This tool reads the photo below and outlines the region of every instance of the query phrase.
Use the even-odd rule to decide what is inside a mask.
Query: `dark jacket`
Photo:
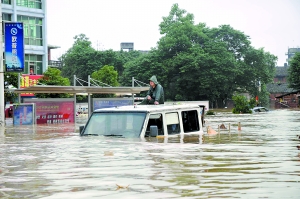
[[[164,104],[164,92],[163,88],[158,82],[156,76],[153,76],[148,80],[154,82],[156,86],[154,88],[150,86],[149,91],[148,89],[147,95],[144,101],[139,104],[154,104],[155,101],[158,101],[160,105],[161,104]],[[147,100],[148,95],[149,96],[153,99],[150,100]]]

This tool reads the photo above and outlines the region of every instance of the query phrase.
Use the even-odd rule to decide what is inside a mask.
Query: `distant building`
[[[50,60],[50,49],[57,48],[59,47],[48,46],[47,39],[47,23],[46,4],[46,0],[1,0],[2,14],[2,22],[23,22],[24,27],[25,59],[25,63],[24,74],[30,74],[30,71],[34,71],[35,74],[39,75],[46,71],[48,67],[48,60]],[[5,42],[3,36],[3,42]]]
[[[295,54],[295,53],[300,52],[300,48],[288,48],[288,52],[286,54],[288,57],[286,60],[288,64],[289,66],[290,64],[290,62],[292,58]]]
[[[289,66],[287,65],[283,66],[285,67],[275,67],[276,71],[273,83],[267,84],[267,90],[270,94],[270,107],[273,108],[294,108],[298,106],[298,99],[297,101],[293,101],[295,100],[293,98],[292,101],[288,100],[278,100],[278,96],[284,96],[288,94],[289,93],[294,92],[294,89],[288,87],[287,76],[288,78],[288,70]]]
[[[129,51],[133,51],[134,49],[134,43],[132,42],[122,42],[120,45],[121,50],[124,50],[125,49]]]

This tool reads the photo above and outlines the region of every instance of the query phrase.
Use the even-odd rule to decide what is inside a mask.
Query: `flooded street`
[[[78,125],[34,126],[13,127],[7,124],[6,128],[0,127],[0,198],[47,198],[51,199],[76,198],[183,198],[300,198],[300,149],[300,138],[300,111],[284,110],[276,110],[268,113],[236,115],[226,112],[218,112],[213,116],[206,116],[206,126],[210,126],[218,132],[218,125],[224,124],[228,130],[221,130],[219,135],[209,135],[205,132],[203,136],[198,137],[170,138],[127,139],[112,137],[88,136],[80,137],[78,131]],[[241,130],[238,130],[238,121],[241,125]]]

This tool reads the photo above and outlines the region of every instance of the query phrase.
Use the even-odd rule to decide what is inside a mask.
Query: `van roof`
[[[186,104],[183,104],[179,105],[137,105],[123,106],[107,108],[98,109],[93,112],[103,112],[114,111],[118,112],[119,111],[124,112],[128,111],[147,112],[157,112],[162,111],[160,112],[166,111],[182,109],[191,109],[199,108],[199,106],[198,105]]]

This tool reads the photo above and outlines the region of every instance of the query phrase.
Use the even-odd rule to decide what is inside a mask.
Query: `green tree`
[[[261,85],[261,91],[259,92],[257,96],[258,96],[258,101],[257,105],[267,107],[269,107],[270,103],[270,94],[267,90],[266,84],[262,84],[264,85]]]
[[[232,111],[232,112],[237,114],[238,113],[249,113],[253,112],[251,110],[256,104],[256,102],[254,98],[252,98],[248,101],[246,97],[241,95],[234,95],[232,98],[234,102],[234,107]]]
[[[114,71],[114,66],[110,66],[106,65],[99,70],[92,73],[91,78],[95,80],[98,84],[100,86],[110,86],[115,87],[119,85],[118,81],[118,73],[115,69]],[[97,98],[97,97],[101,98],[108,97],[112,97],[115,95],[113,94],[95,94],[94,93],[93,98]]]
[[[199,94],[202,95],[199,91],[200,85],[200,81],[203,68],[207,59],[203,47],[208,38],[203,32],[204,24],[194,25],[194,16],[184,10],[179,8],[178,4],[174,4],[168,16],[163,18],[163,20],[160,24],[160,32],[162,36],[159,41],[157,50],[159,55],[159,59],[160,64],[163,68],[162,72],[163,72],[162,84],[166,86],[165,93],[166,99],[175,100],[192,100],[196,98],[199,99]]]
[[[288,69],[288,81],[289,87],[295,89],[295,90],[299,90],[300,88],[300,52],[296,53],[290,62],[290,67]]]
[[[91,43],[85,34],[75,35],[74,40],[75,40],[73,46],[64,54],[63,54],[61,58],[63,67],[62,68],[62,75],[68,78],[73,84],[74,76],[75,74],[77,78],[79,78],[85,80],[87,80],[89,75],[93,72],[92,71],[98,70],[101,63],[97,54],[97,51],[92,48]]]
[[[208,99],[220,106],[237,91],[244,92],[250,92],[251,96],[257,94],[257,83],[265,84],[271,81],[274,75],[276,62],[277,58],[262,49],[257,50],[252,47],[248,36],[242,32],[234,29],[228,25],[222,25],[217,28],[209,28],[201,23],[194,25],[193,15],[179,8],[177,4],[173,4],[169,16],[163,18],[163,22],[159,25],[162,36],[158,43],[158,49],[166,75],[163,83],[170,87],[174,86],[171,92],[166,93],[167,98],[178,100],[197,100]]]
[[[88,38],[83,34],[74,36],[74,43],[72,47],[60,58],[62,61],[63,66],[62,69],[62,75],[68,78],[73,84],[74,75],[79,78],[87,82],[89,76],[95,71],[97,71],[106,65],[113,66],[118,73],[119,76],[121,76],[123,72],[125,63],[128,61],[132,60],[141,55],[141,53],[137,51],[131,51],[129,52],[108,50],[104,51],[96,51],[91,45],[91,43]],[[87,86],[87,83],[83,84]]]
[[[65,78],[61,76],[61,71],[58,69],[49,67],[44,73],[42,78],[39,79],[39,84],[48,85],[66,86],[70,86],[70,82],[68,78]],[[38,98],[67,98],[71,96],[67,93],[37,93],[34,95]]]
[[[13,73],[5,72],[4,75],[4,83],[5,89],[8,89],[10,85],[14,87],[14,88],[18,88],[18,73]],[[17,98],[18,96],[19,95],[11,91],[5,90],[4,93],[4,99],[5,103],[8,102],[14,102]]]
[[[254,49],[253,47],[249,48],[244,59],[244,66],[242,70],[244,74],[238,76],[239,80],[239,84],[243,89],[244,90],[248,92],[253,96],[259,95],[258,86],[261,85],[265,85],[273,81],[273,80],[275,73],[275,69],[277,58],[276,56],[272,55],[268,52],[265,52],[262,48],[258,49]]]
[[[138,80],[147,84],[148,84],[148,80],[152,75],[156,75],[160,83],[162,78],[163,78],[164,72],[162,65],[158,60],[160,58],[156,51],[151,51],[147,54],[144,54],[137,57],[137,58],[127,62],[124,67],[124,71],[122,77],[120,77],[120,82],[121,82],[123,86],[131,86],[132,84],[132,77],[133,77]],[[141,85],[144,86],[146,85]]]

